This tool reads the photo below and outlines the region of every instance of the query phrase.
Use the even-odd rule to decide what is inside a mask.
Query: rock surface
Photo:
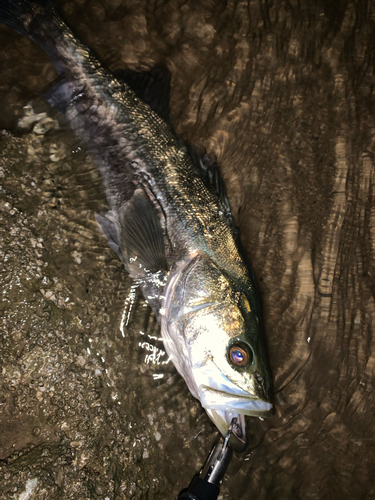
[[[374,149],[374,5],[370,2],[311,2],[179,1],[71,0],[58,2],[72,27],[113,71],[122,67],[143,68],[159,62],[172,72],[171,108],[173,125],[184,140],[201,145],[217,156],[235,217],[258,280],[262,300],[269,355],[276,387],[276,415],[264,421],[249,419],[250,447],[246,455],[232,460],[220,499],[311,500],[369,498],[375,497],[374,387],[375,377],[374,301],[375,251]],[[40,116],[14,135],[4,131],[0,139],[1,195],[1,255],[3,298],[1,306],[0,499],[173,499],[203,462],[216,433],[207,418],[163,354],[153,316],[141,300],[136,300],[127,327],[126,323],[133,285],[95,228],[94,215],[105,202],[96,170],[66,127],[37,98],[26,112]],[[13,133],[27,101],[54,79],[53,67],[41,51],[27,39],[0,26],[0,92],[2,103],[1,127]]]

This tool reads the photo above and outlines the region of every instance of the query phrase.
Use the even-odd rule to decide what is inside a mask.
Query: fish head
[[[162,319],[162,333],[166,350],[194,396],[198,398],[212,420],[222,434],[226,435],[232,420],[237,424],[236,430],[239,441],[246,441],[244,415],[262,417],[272,415],[272,380],[267,360],[258,296],[255,286],[249,271],[237,280],[227,276],[209,257],[199,254],[189,261],[181,263],[172,274],[166,288],[164,315]]]

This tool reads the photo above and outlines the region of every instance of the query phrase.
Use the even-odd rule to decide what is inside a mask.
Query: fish
[[[139,286],[159,321],[165,350],[179,373],[184,378],[191,393],[200,403],[223,436],[231,429],[230,443],[236,451],[243,451],[247,445],[245,416],[265,417],[273,414],[272,379],[266,349],[260,302],[255,279],[231,213],[230,206],[217,164],[199,150],[184,143],[174,132],[169,106],[170,74],[156,65],[148,71],[138,72],[127,69],[117,75],[107,70],[89,48],[79,40],[60,15],[55,4],[47,0],[0,0],[0,22],[30,38],[44,50],[54,63],[58,78],[44,95],[49,104],[62,113],[75,134],[93,158],[101,174],[110,210],[104,214],[96,214],[96,221],[110,246],[122,261],[126,270]]]

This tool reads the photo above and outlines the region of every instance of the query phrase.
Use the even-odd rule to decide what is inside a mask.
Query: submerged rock
[[[123,326],[124,303],[133,284],[111,254],[95,226],[94,212],[86,210],[90,203],[102,204],[101,179],[84,154],[69,153],[68,160],[55,161],[50,172],[50,150],[57,140],[65,144],[67,150],[76,151],[75,140],[68,131],[38,139],[38,161],[27,152],[35,140],[33,133],[17,138],[7,134],[0,143],[0,160],[4,171],[1,202],[2,322],[0,337],[2,351],[1,372],[1,397],[0,480],[3,498],[57,498],[63,496],[77,498],[142,498],[149,492],[156,496],[160,487],[169,489],[167,476],[159,477],[160,457],[171,439],[180,444],[177,456],[183,457],[183,447],[188,447],[191,432],[176,414],[180,400],[185,409],[192,401],[171,365],[152,365],[148,345],[162,350],[162,345],[155,346],[154,319],[143,301],[133,299],[137,320],[129,329]],[[170,394],[168,379],[175,377],[181,394]],[[211,425],[206,421],[205,428],[212,434]],[[179,437],[182,427],[187,438]]]

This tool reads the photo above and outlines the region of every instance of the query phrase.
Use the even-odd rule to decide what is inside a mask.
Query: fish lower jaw
[[[207,410],[214,410],[228,412],[234,412],[240,414],[249,416],[264,417],[272,415],[273,409],[273,404],[269,402],[259,399],[241,395],[228,393],[209,388],[205,388],[201,387],[200,394],[200,400],[203,407]]]
[[[262,401],[258,401],[259,404],[264,404],[263,409],[244,410],[238,411],[232,408],[226,407],[216,408],[210,407],[205,409],[209,417],[223,436],[226,436],[230,428],[232,428],[232,430],[229,443],[236,452],[243,453],[247,447],[246,425],[245,416],[262,417],[272,416],[273,412],[273,405]]]
[[[233,404],[229,402],[225,405],[221,404],[214,404],[207,407],[203,405],[203,406],[207,411],[207,409],[227,412],[231,413],[235,412],[245,416],[262,417],[267,417],[273,415],[273,406],[271,403],[267,403],[263,401],[253,400],[255,401],[247,401],[247,408],[241,406],[241,402],[237,402],[240,404]]]

